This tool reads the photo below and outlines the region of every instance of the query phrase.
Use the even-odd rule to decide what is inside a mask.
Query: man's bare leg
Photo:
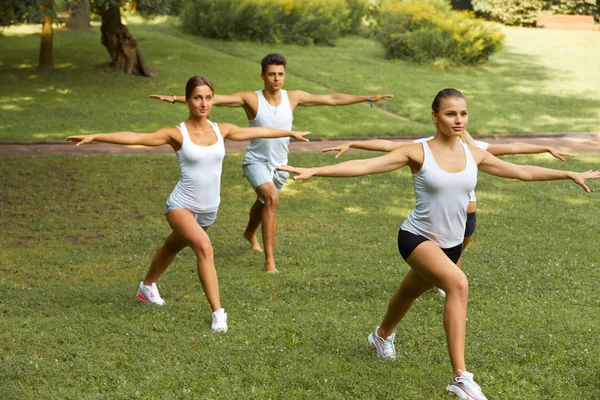
[[[275,266],[274,252],[276,237],[276,213],[279,199],[277,190],[274,184],[269,182],[258,186],[256,190],[258,195],[264,199],[264,205],[262,206],[261,221],[262,226],[263,246],[265,254],[265,270],[269,273],[279,273]]]
[[[261,222],[262,218],[262,213],[264,205],[257,198],[255,202],[252,206],[250,211],[250,215],[247,227],[244,233],[244,237],[250,244],[253,251],[264,252],[260,245],[256,236],[256,232]]]

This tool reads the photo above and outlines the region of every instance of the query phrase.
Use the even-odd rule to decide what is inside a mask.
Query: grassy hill
[[[54,41],[55,72],[41,76],[36,70],[39,47],[38,27],[14,27],[6,30],[0,38],[0,114],[0,140],[58,140],[70,134],[127,130],[152,131],[162,126],[174,125],[187,117],[186,107],[147,99],[148,93],[182,94],[186,80],[195,73],[209,76],[219,94],[262,88],[259,61],[268,52],[282,52],[289,60],[286,89],[300,89],[315,93],[343,92],[357,94],[392,93],[396,98],[378,104],[372,110],[365,104],[342,107],[299,108],[295,115],[295,128],[313,131],[313,137],[348,137],[423,136],[431,133],[430,104],[436,92],[445,87],[456,87],[464,92],[469,102],[471,133],[483,135],[491,134],[596,131],[600,117],[600,94],[590,82],[600,82],[600,35],[596,32],[556,31],[507,28],[506,48],[494,56],[487,65],[446,70],[383,59],[383,49],[376,41],[358,37],[340,39],[336,47],[304,47],[293,45],[268,45],[210,40],[185,34],[171,22],[130,23],[130,29],[137,38],[144,57],[156,74],[150,79],[130,76],[106,69],[108,54],[101,44],[97,26],[87,34],[56,30]],[[212,120],[246,125],[245,115],[240,109],[213,109]]]

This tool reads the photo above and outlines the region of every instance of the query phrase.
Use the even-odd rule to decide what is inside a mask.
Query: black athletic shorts
[[[407,231],[400,229],[398,235],[398,245],[399,251],[405,262],[417,246],[424,242],[430,240],[425,237],[420,235],[416,235]],[[454,247],[445,249],[443,248],[441,249],[448,257],[453,263],[457,263],[460,258],[462,251],[462,243]]]
[[[465,230],[464,237],[468,237],[472,236],[475,230],[476,226],[476,212],[471,212],[473,213],[467,213],[467,217]]]

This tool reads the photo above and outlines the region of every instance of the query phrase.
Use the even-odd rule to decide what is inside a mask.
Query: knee
[[[206,240],[197,241],[191,244],[191,246],[194,251],[198,257],[211,257],[213,254],[213,250],[211,242],[208,239]]]
[[[468,281],[466,275],[460,271],[454,279],[452,279],[445,290],[449,296],[451,294],[457,295],[466,299],[468,297],[469,287]]]
[[[264,203],[266,207],[277,208],[279,200],[278,193],[275,191],[267,193],[263,196]]]

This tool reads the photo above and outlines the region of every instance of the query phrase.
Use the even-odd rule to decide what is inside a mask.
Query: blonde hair
[[[475,141],[466,129],[465,129],[461,135],[461,140],[465,143],[469,145],[475,145]]]

